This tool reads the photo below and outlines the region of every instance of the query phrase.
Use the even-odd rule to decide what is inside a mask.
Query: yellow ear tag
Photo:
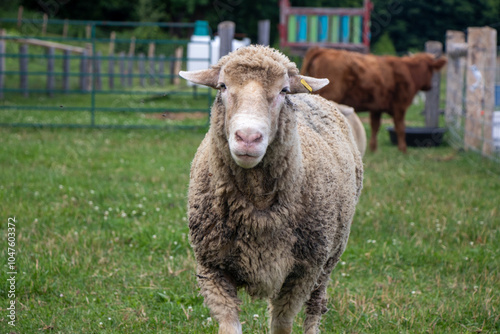
[[[300,81],[307,90],[309,90],[309,91],[311,94],[313,90],[309,84],[303,79],[300,80],[302,81]]]

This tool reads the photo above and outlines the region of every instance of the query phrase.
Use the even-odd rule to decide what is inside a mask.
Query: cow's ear
[[[446,57],[441,57],[439,58],[438,58],[433,61],[432,68],[435,70],[440,70],[447,62],[447,61]]]
[[[328,79],[320,79],[307,76],[297,75],[293,75],[295,76],[290,77],[290,94],[303,93],[310,93],[318,90],[328,85],[329,81]]]
[[[180,71],[179,74],[181,77],[196,84],[198,84],[214,88],[218,85],[218,82],[220,69],[216,68],[210,68],[210,69],[194,71]]]

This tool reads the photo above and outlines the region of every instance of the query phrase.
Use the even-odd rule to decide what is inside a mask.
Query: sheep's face
[[[232,158],[242,168],[254,168],[264,157],[268,146],[274,140],[278,127],[278,118],[287,94],[290,90],[290,80],[285,72],[271,82],[264,80],[267,84],[257,78],[246,80],[237,75],[231,75],[231,71],[223,70],[219,77],[218,87],[225,112],[225,130]]]
[[[212,87],[219,90],[225,113],[225,133],[232,158],[240,167],[248,169],[257,166],[265,156],[268,147],[273,141],[278,130],[278,119],[284,103],[286,94],[311,92],[320,89],[328,84],[328,79],[317,79],[299,75],[271,57],[260,56],[256,53],[249,59],[242,61],[241,57],[231,58],[231,53],[221,65],[207,70],[179,73],[182,77],[195,83]],[[295,65],[290,62],[295,70]]]

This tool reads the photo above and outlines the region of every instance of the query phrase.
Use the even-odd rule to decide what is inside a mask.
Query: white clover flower
[[[155,235],[153,235],[152,238],[155,239],[158,237]]]
[[[160,208],[157,207],[155,210],[158,212],[160,211]]]
[[[62,189],[64,188],[63,185],[59,185],[59,189],[63,190]]]
[[[64,296],[62,293],[58,296],[61,298]]]
[[[90,193],[93,194],[96,192],[94,190],[90,190]]]
[[[192,306],[188,306],[187,310],[188,312],[192,312],[193,310]]]
[[[258,314],[254,314],[253,317],[255,321],[257,318],[258,320],[259,316]]]

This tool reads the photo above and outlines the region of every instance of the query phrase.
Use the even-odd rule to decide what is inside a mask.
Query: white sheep
[[[332,103],[317,95],[301,94],[317,90],[326,85],[329,80],[300,76],[295,64],[277,50],[260,46],[249,46],[238,50],[220,59],[217,64],[206,70],[179,73],[184,79],[220,90],[211,109],[210,129],[200,146],[192,163],[188,199],[190,238],[197,262],[197,275],[202,295],[213,316],[219,323],[219,333],[232,334],[243,333],[238,315],[241,302],[237,296],[237,288],[244,288],[250,296],[269,300],[271,334],[291,333],[294,318],[305,303],[306,315],[304,333],[317,333],[321,316],[326,310],[326,289],[330,274],[345,249],[356,205],[362,188],[363,168],[360,154],[346,119]]]

